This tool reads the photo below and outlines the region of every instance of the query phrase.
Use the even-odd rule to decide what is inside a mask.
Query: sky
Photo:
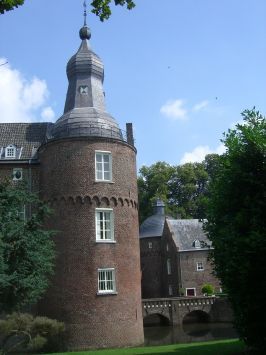
[[[112,15],[109,20],[103,23],[94,15],[88,12],[87,22],[92,32],[91,47],[103,61],[105,69],[104,86],[107,110],[118,122],[122,130],[128,121],[133,123],[137,152],[137,164],[139,169],[143,164],[148,166],[160,160],[173,165],[202,161],[207,153],[221,153],[225,150],[222,143],[223,133],[241,121],[241,111],[255,107],[266,116],[266,0],[135,0],[136,6],[132,11],[114,6]],[[68,83],[65,71],[67,62],[81,44],[78,33],[83,24],[83,0],[25,0],[25,5],[0,16],[0,122],[32,122],[55,121],[62,115]]]

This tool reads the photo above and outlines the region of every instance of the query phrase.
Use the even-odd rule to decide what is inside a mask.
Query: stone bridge
[[[144,320],[152,315],[156,315],[163,319],[167,320],[169,324],[174,325],[182,324],[184,319],[188,315],[193,315],[201,319],[203,318],[210,322],[232,322],[233,318],[232,311],[228,301],[226,298],[212,297],[207,297],[203,296],[201,297],[180,297],[164,298],[144,299],[142,300],[143,316]]]

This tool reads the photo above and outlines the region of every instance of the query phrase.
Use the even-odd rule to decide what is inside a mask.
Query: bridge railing
[[[215,301],[215,297],[209,297],[203,296],[201,297],[178,297],[164,298],[144,299],[142,300],[142,304],[144,309],[157,308],[171,308],[173,305],[173,303],[179,307],[190,306],[195,306],[210,305],[214,303]]]

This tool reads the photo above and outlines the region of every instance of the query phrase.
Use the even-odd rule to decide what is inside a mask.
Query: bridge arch
[[[203,337],[210,332],[210,314],[202,310],[194,310],[188,313],[187,313],[183,319],[182,326],[184,332],[188,335],[195,337]]]
[[[152,313],[146,315],[143,320],[143,324],[146,328],[146,326],[162,325],[169,326],[170,324],[170,319],[165,315],[158,313]]]
[[[210,321],[210,314],[202,310],[192,310],[183,317],[183,321],[182,322],[183,324],[194,323],[209,323]]]

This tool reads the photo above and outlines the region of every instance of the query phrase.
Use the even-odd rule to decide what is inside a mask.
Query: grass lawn
[[[232,355],[241,354],[245,348],[244,343],[236,339],[231,339],[227,340],[215,341],[196,343],[166,345],[164,346],[148,347],[128,348],[120,349],[98,350],[75,352],[58,353],[55,355],[153,355],[157,354],[168,355],[175,355],[173,354],[182,355]]]

